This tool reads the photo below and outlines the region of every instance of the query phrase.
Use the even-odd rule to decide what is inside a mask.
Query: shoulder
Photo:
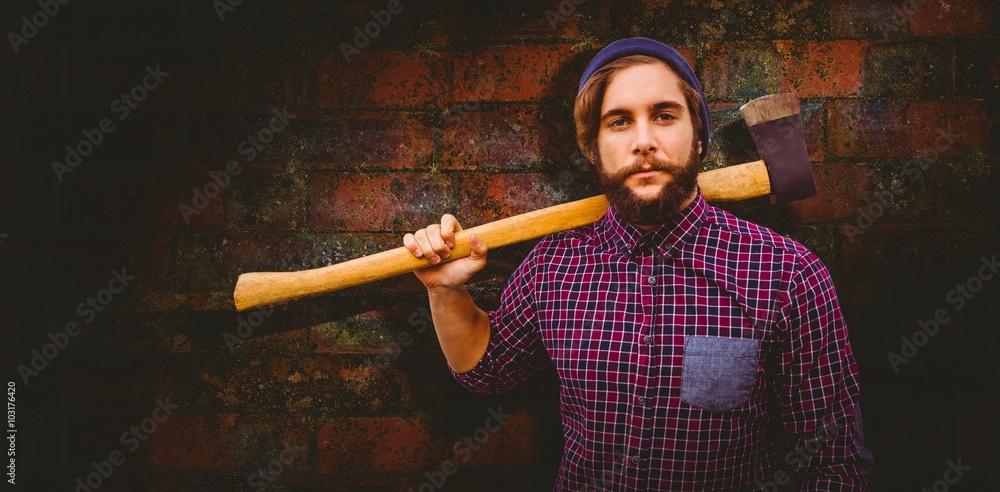
[[[570,256],[577,252],[592,250],[597,244],[598,240],[594,224],[563,231],[544,236],[532,250],[531,255],[543,258]]]
[[[826,269],[818,257],[809,249],[794,239],[784,236],[769,228],[735,216],[727,211],[709,205],[706,217],[706,222],[703,235],[710,239],[723,240],[741,250],[752,251],[758,254],[766,254],[774,261],[788,263],[790,268],[798,272],[820,270]]]

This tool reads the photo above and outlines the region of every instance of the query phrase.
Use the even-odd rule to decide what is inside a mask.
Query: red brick
[[[568,65],[575,55],[570,44],[543,45],[491,47],[481,50],[456,56],[453,78],[456,82],[453,99],[460,102],[477,101],[537,101],[545,99],[574,97],[582,68],[574,72],[576,79],[568,76],[569,69]]]
[[[439,220],[440,216],[454,209],[452,179],[445,174],[375,173],[371,174],[315,174],[312,179],[312,229],[317,230],[380,231],[413,231]]]
[[[516,412],[498,428],[491,432],[484,426],[466,434],[472,439],[472,443],[462,440],[456,440],[451,449],[461,450],[451,459],[460,466],[502,468],[529,467],[539,465],[540,457],[539,452],[541,439],[546,433],[549,438],[554,437],[539,427],[539,423],[535,415],[525,412]],[[481,444],[475,440],[480,438],[485,434],[485,443]],[[495,421],[491,418],[489,425],[495,427]]]
[[[776,2],[763,9],[754,3],[735,0],[708,2],[688,2],[680,4],[663,0],[642,0],[637,2],[601,4],[606,8],[610,32],[597,34],[600,38],[615,39],[638,35],[664,40],[671,44],[682,39],[689,45],[705,45],[710,52],[712,40],[782,39],[795,38],[815,38],[826,33],[829,13],[828,2]]]
[[[441,124],[441,142],[439,146],[442,163],[441,167],[445,169],[464,169],[480,171],[495,169],[521,169],[537,167],[541,159],[540,137],[543,132],[542,111],[533,107],[521,106],[479,110],[479,103],[465,103],[457,105],[444,115]]]
[[[990,123],[986,114],[986,106],[982,101],[966,100],[928,101],[878,101],[845,100],[828,103],[828,150],[833,156],[863,158],[888,157],[934,157],[938,155],[956,155],[965,148],[987,148],[990,136]]]
[[[424,299],[405,304],[364,311],[358,314],[311,327],[311,339],[315,345],[315,353],[341,354],[352,353],[397,355],[401,352],[412,353],[417,351],[439,353],[429,309]]]
[[[781,92],[782,74],[785,70],[785,59],[774,44],[765,42],[732,42],[730,43],[719,43],[701,60],[699,77],[706,95],[709,99],[743,99]]]
[[[412,387],[413,372],[432,365],[428,361],[436,358],[407,355],[407,359],[376,355],[360,357],[302,356],[273,355],[258,357],[252,354],[236,354],[242,359],[237,363],[210,362],[191,370],[197,374],[190,383],[196,387],[196,399],[191,406],[257,413],[299,413],[320,410],[336,414],[359,415],[381,415],[412,411],[419,403]],[[435,373],[436,384],[443,382],[447,374]]]
[[[310,418],[301,415],[267,414],[241,415],[234,426],[226,431],[228,442],[232,444],[229,454],[232,458],[231,467],[236,470],[246,470],[248,475],[257,475],[262,468],[266,476],[270,464],[276,463],[270,471],[280,470],[281,474],[294,474],[308,471],[311,456],[315,454],[314,440]]]
[[[387,417],[383,418],[345,418],[320,423],[317,432],[317,443],[318,459],[315,470],[320,473],[351,473],[363,470],[375,473],[417,473],[441,467],[445,442],[418,419],[412,418]]]
[[[311,134],[301,140],[300,146],[304,150],[295,157],[306,163],[314,162],[317,168],[366,170],[395,169],[412,169],[424,166],[434,149],[434,130],[425,123],[425,117],[419,114],[394,112],[364,113],[347,112],[334,115],[323,115],[317,118],[335,129],[323,128],[315,135]],[[301,121],[314,122],[314,115],[308,113],[300,116]]]
[[[843,41],[813,42],[785,41],[775,41],[775,45],[783,60],[782,91],[795,93],[800,97],[842,97],[856,95],[860,92],[862,80],[862,65],[864,44],[859,41]]]
[[[449,57],[422,56],[417,53],[388,52],[363,52],[353,56],[349,62],[340,54],[326,56],[320,61],[318,69],[318,90],[317,105],[324,107],[420,107],[437,105],[442,96],[451,90],[451,78],[446,76],[452,64]]]
[[[956,45],[956,58],[955,62],[956,72],[956,94],[964,97],[989,99],[996,98],[1000,91],[1000,54],[993,48],[994,42],[990,40],[985,39],[961,42]]]
[[[150,437],[149,459],[152,468],[176,470],[219,471],[227,470],[231,467],[233,458],[230,439],[237,421],[237,416],[233,414],[205,415],[193,415],[175,414],[164,420]]]
[[[981,36],[989,34],[991,22],[991,4],[986,0],[955,0],[946,2],[931,0],[926,0],[910,19],[909,23],[913,36]]]
[[[897,11],[902,2],[890,0],[833,0],[831,6],[831,30],[833,35],[837,37],[858,38],[882,38],[909,34],[909,22],[905,16],[895,14],[894,7]]]
[[[170,286],[161,289],[187,293],[231,292],[237,278],[241,273],[257,271],[296,271],[321,267],[381,251],[386,244],[398,245],[402,236],[396,233],[385,235],[359,234],[302,233],[292,234],[258,232],[254,233],[206,234],[183,235],[176,245],[172,259],[166,261],[166,267],[171,269]]]
[[[280,172],[264,171],[260,172],[246,171],[231,178],[231,183],[223,192],[223,217],[228,228],[250,230],[295,230],[307,224],[308,195],[307,174],[292,167]],[[206,181],[203,186],[208,186],[211,181]]]
[[[849,164],[815,163],[812,166],[817,192],[816,196],[791,204],[792,212],[796,220],[807,222],[838,222],[853,221],[857,215],[858,209],[868,201],[868,169],[864,166]]]
[[[564,2],[569,5],[564,7],[560,14],[561,1],[516,0],[504,2],[478,4],[475,9],[468,9],[463,2],[450,0],[444,2],[440,2],[435,32],[438,37],[442,37],[441,44],[466,43],[481,43],[485,41],[520,41],[525,39],[580,38],[579,14],[595,2]]]
[[[948,43],[936,43],[918,42],[914,43],[894,42],[876,42],[866,47],[864,58],[864,85],[866,95],[878,97],[900,97],[921,98],[950,96],[953,90],[952,57],[952,46]]]
[[[952,183],[949,177],[949,171],[942,158],[922,163],[927,168],[920,168],[915,162],[869,164],[870,197],[863,211],[868,216],[880,215],[876,222],[881,224],[927,222],[947,222],[954,219],[953,213],[955,208],[963,208],[974,205],[968,202],[956,207],[946,193]],[[859,208],[858,215],[851,222],[856,224],[868,221]],[[965,210],[966,213],[975,214],[975,210]],[[886,201],[885,211],[880,213]],[[973,199],[974,194],[965,200]]]
[[[198,113],[191,117],[190,129],[189,162],[202,169],[222,169],[228,161],[235,160],[247,168],[261,167],[280,168],[294,162],[296,167],[314,166],[318,168],[341,169],[410,169],[425,165],[434,148],[434,131],[423,121],[428,118],[424,114],[389,111],[375,112],[354,111],[342,112],[325,112],[290,110],[290,124],[280,130],[272,141],[253,155],[240,151],[240,145],[267,126],[273,116],[271,112],[239,113]]]
[[[548,177],[542,174],[524,173],[513,173],[511,174],[479,175],[466,175],[459,182],[460,194],[455,214],[465,227],[477,225],[551,206],[557,204],[554,200],[556,193],[553,187],[546,182]]]

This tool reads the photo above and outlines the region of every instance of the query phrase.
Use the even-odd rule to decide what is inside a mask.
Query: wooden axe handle
[[[416,257],[403,246],[387,251],[316,269],[294,272],[269,272],[247,273],[240,275],[234,293],[237,310],[242,311],[267,304],[351,287],[387,278],[431,266],[426,259]],[[587,225],[597,221],[607,212],[608,205],[605,196],[601,195],[522,214],[463,230],[456,234],[456,244],[446,262],[466,257],[470,254],[469,235],[476,234],[492,249]],[[699,175],[698,182],[706,199],[713,201],[733,201],[768,195],[771,189],[764,161],[760,160],[705,172]]]

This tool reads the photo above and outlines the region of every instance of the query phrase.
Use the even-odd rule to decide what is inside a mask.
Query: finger
[[[450,252],[451,250],[449,246],[445,244],[445,240],[442,236],[441,227],[435,223],[427,227],[427,234],[430,244],[436,253],[440,255],[442,258],[446,258],[450,256]]]
[[[454,247],[456,239],[455,234],[463,229],[461,225],[453,215],[449,214],[444,214],[441,221],[442,236],[449,247]]]
[[[406,247],[414,256],[418,258],[424,256],[412,233],[408,233],[404,235],[403,240],[404,247]]]
[[[426,229],[421,229],[414,234],[414,237],[425,258],[432,264],[437,264],[440,260],[440,259],[431,246]]]

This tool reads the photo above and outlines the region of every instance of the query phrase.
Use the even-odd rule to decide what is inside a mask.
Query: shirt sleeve
[[[776,387],[781,403],[784,428],[792,446],[782,464],[801,479],[801,491],[867,491],[873,458],[871,452],[865,447],[859,405],[858,371],[849,342],[847,328],[841,312],[835,289],[827,269],[813,253],[807,253],[803,258],[804,267],[792,277],[782,316],[788,336],[783,345]]]
[[[502,294],[501,301],[497,309],[488,313],[491,336],[484,356],[470,372],[457,373],[449,368],[457,381],[473,393],[500,394],[514,388],[546,365],[550,361],[541,339],[537,323],[534,295],[535,274],[539,263],[539,256],[537,248],[529,254],[509,280]]]

